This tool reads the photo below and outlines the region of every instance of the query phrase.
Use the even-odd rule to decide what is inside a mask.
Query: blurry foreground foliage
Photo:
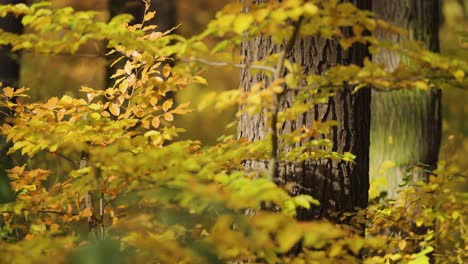
[[[315,103],[324,102],[335,88],[346,83],[355,84],[358,89],[370,84],[377,88],[426,89],[433,84],[448,89],[466,89],[467,62],[434,54],[413,43],[404,48],[385,46],[412,58],[412,65],[403,65],[393,73],[388,73],[368,60],[362,68],[355,65],[337,65],[322,75],[299,76],[301,66],[285,61],[286,75],[268,87],[253,83],[251,92],[241,92],[237,89],[208,95],[201,106],[190,104],[190,96],[180,96],[176,102],[168,96],[196,85],[202,87],[213,84],[200,75],[209,67],[200,58],[216,58],[218,64],[234,67],[237,59],[233,52],[243,38],[263,33],[272,35],[279,44],[292,34],[291,22],[304,18],[301,35],[337,38],[345,49],[357,41],[381,46],[373,37],[359,34],[366,30],[372,31],[377,27],[398,32],[398,30],[347,3],[324,2],[320,4],[292,0],[261,5],[243,14],[239,4],[227,5],[199,36],[188,37],[155,31],[152,24],[127,25],[131,17],[122,14],[106,22],[96,19],[100,12],[90,11],[77,12],[70,8],[53,8],[47,2],[32,5],[0,6],[0,17],[10,12],[21,16],[29,31],[20,36],[0,31],[0,44],[11,44],[14,50],[42,54],[76,53],[85,43],[105,41],[113,54],[118,54],[124,66],[114,71],[115,86],[104,89],[82,85],[80,93],[55,96],[38,101],[27,99],[34,89],[3,87],[0,94],[8,123],[2,125],[1,132],[12,144],[9,154],[19,153],[32,161],[41,154],[69,163],[67,167],[40,166],[29,161],[9,169],[8,174],[17,201],[0,203],[0,255],[6,263],[50,262],[95,263],[235,263],[241,261],[249,263],[360,263],[364,257],[367,263],[428,263],[430,255],[442,263],[463,263],[466,259],[468,232],[465,221],[468,209],[466,192],[453,188],[466,180],[456,166],[442,162],[427,184],[413,183],[398,199],[387,204],[371,203],[369,208],[356,212],[336,212],[341,224],[323,220],[300,222],[295,220],[296,207],[318,207],[318,201],[306,195],[291,197],[286,186],[276,186],[264,171],[245,172],[242,162],[247,159],[266,160],[272,155],[269,138],[253,143],[230,135],[221,136],[211,147],[194,140],[177,140],[184,129],[173,125],[176,118],[189,114],[195,107],[215,112],[245,104],[244,110],[252,114],[268,110],[274,96],[282,91],[284,84],[298,89],[298,102],[308,99]],[[280,160],[297,160],[309,158],[353,159],[349,153],[334,153],[327,139],[315,139],[314,146],[282,154]],[[336,124],[329,122],[298,130],[281,138],[285,144],[324,135]],[[279,123],[295,118],[311,106],[298,103],[279,113]],[[267,69],[274,69],[280,56],[273,54],[257,64]],[[340,34],[343,26],[355,26],[356,37],[347,38]],[[174,56],[181,62],[172,67],[167,60]],[[299,78],[307,83],[308,89],[300,89]],[[287,253],[294,247],[300,247],[297,255]],[[1,196],[8,192],[11,201],[11,191],[2,187]],[[260,210],[273,203],[275,210]],[[146,13],[145,20],[150,20],[155,13]]]

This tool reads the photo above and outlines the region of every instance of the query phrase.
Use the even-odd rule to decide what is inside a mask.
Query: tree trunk
[[[350,152],[357,156],[355,163],[325,159],[288,163],[281,162],[278,167],[278,178],[274,180],[281,184],[294,183],[293,195],[308,194],[321,202],[321,206],[309,210],[301,209],[297,215],[298,219],[305,220],[328,216],[333,212],[352,211],[358,207],[362,208],[366,206],[368,198],[368,180],[370,109],[370,93],[369,89],[363,89],[352,96],[350,87],[346,87],[330,98],[327,104],[317,105],[312,105],[309,111],[293,121],[287,121],[278,133],[288,133],[303,126],[311,127],[314,120],[320,121],[337,120],[340,124],[331,130],[329,135],[334,145],[333,150],[341,153]],[[344,51],[336,40],[327,40],[320,38],[302,38],[296,40],[291,52],[286,55],[288,59],[303,66],[305,72],[320,74],[332,66],[338,64],[355,64],[362,65],[364,57],[368,56],[367,48],[363,45],[356,45]],[[269,36],[259,36],[252,40],[245,40],[240,48],[246,64],[262,59],[269,55],[280,51],[285,45],[275,45]],[[267,113],[265,112],[252,116],[243,113],[239,118],[238,137],[254,141],[264,138],[268,134]],[[264,81],[268,85],[272,80],[263,74],[252,74],[247,70],[243,70],[241,74],[241,86],[245,91],[249,91],[252,84]],[[281,110],[293,103],[295,93],[289,90],[280,103]],[[266,166],[265,162],[253,161],[246,161],[246,169],[255,169]],[[370,9],[370,0],[354,0],[353,3],[362,9]],[[287,151],[294,146],[288,146],[279,151]]]
[[[441,93],[439,89],[432,89],[428,91],[416,90],[412,91],[406,90],[387,92],[372,91],[372,104],[370,166],[372,180],[382,175],[389,185],[380,187],[380,191],[388,192],[388,198],[395,198],[400,185],[405,181],[408,168],[421,164],[427,165],[426,169],[434,169],[437,163],[441,137]],[[376,37],[381,40],[399,43],[408,39],[422,41],[429,50],[439,52],[439,0],[411,0],[380,1],[374,0],[373,11],[383,19],[409,31],[408,37],[381,31],[376,31]],[[396,53],[383,50],[373,57],[374,61],[385,65],[387,71],[393,71],[399,64],[402,58]],[[382,164],[389,161],[394,162],[395,167],[389,169],[385,172],[377,172]],[[414,180],[426,180],[427,174],[423,172],[416,172],[411,174]]]
[[[0,82],[3,83],[2,88],[8,86],[14,87],[18,86],[19,68],[19,61],[18,54],[14,53],[7,47],[0,47]],[[6,155],[9,147],[3,136],[0,136],[0,155],[1,159],[0,164],[0,203],[5,202],[13,201],[15,198],[14,192],[10,188],[9,181],[4,170],[14,166],[10,157]],[[0,18],[0,29],[8,32],[21,33],[23,29],[21,22],[21,17],[16,17],[12,15],[9,15],[3,18]],[[24,3],[26,1],[14,0],[0,0],[0,5]],[[5,116],[0,112],[0,126],[5,122]],[[0,109],[3,113],[4,109]]]
[[[0,47],[0,82],[2,82],[4,86],[17,86],[18,79],[19,75],[19,61],[16,54],[11,52],[8,47]],[[15,33],[21,33],[23,29],[21,22],[21,18],[16,17],[12,15],[9,15],[3,18],[0,18],[0,28],[5,31]],[[14,4],[23,3],[26,1],[12,0],[0,0],[0,5]]]

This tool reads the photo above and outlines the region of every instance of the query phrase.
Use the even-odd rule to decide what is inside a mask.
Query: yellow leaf
[[[154,128],[158,128],[160,124],[160,120],[159,117],[154,117],[151,122],[151,124]]]
[[[50,226],[50,230],[53,232],[58,231],[58,230],[60,226],[57,224],[51,224]]]
[[[388,138],[388,144],[392,145],[394,141],[393,142],[393,137],[391,134]]]
[[[319,10],[317,6],[311,3],[306,3],[306,5],[305,3],[303,7],[304,11],[304,14],[310,16],[317,14]]]
[[[234,21],[233,30],[235,33],[240,34],[241,34],[248,29],[254,20],[252,14],[239,14]]]
[[[61,102],[65,104],[71,104],[73,102],[73,98],[67,95],[66,95],[61,98]]]
[[[109,109],[110,113],[114,115],[114,116],[118,116],[120,113],[120,106],[118,104],[112,103],[109,105]]]
[[[167,100],[164,102],[162,107],[164,112],[165,112],[171,108],[173,104],[173,100],[172,99],[168,99],[170,100]]]
[[[463,70],[459,69],[453,73],[453,75],[457,81],[462,82],[464,78],[465,74]]]
[[[129,62],[131,61],[127,61],[124,67],[125,72],[127,75],[131,75],[131,73],[133,69],[133,67],[131,63]]]
[[[202,84],[206,85],[208,84],[206,80],[206,79],[200,76],[196,76],[194,77],[197,82]]]
[[[101,116],[106,117],[110,117],[110,116],[109,112],[105,111],[102,111],[101,114]]]
[[[64,117],[66,110],[64,109],[62,109],[58,111],[57,114],[57,121],[61,121]]]
[[[401,240],[398,244],[399,249],[402,251],[404,250],[407,244],[407,241],[405,240]]]
[[[170,75],[171,67],[169,64],[167,64],[163,67],[162,72],[163,76],[167,78]]]
[[[150,103],[153,107],[154,106],[157,104],[158,100],[158,98],[156,97],[151,97],[150,99]]]
[[[100,120],[101,116],[99,113],[93,112],[95,113],[91,113],[90,115],[91,119],[96,120]]]
[[[423,90],[427,90],[429,87],[427,83],[423,81],[417,81],[412,84],[416,87],[414,88],[417,88]]]
[[[153,18],[154,18],[156,12],[154,11],[146,13],[144,17],[144,21],[147,21],[152,19]]]
[[[2,89],[3,91],[3,93],[5,96],[10,98],[14,96],[14,89],[10,87],[7,87]]]
[[[174,118],[172,114],[170,113],[165,113],[163,116],[166,121],[173,121]]]
[[[49,99],[45,105],[45,107],[49,109],[50,110],[54,109],[56,106],[58,102],[59,101],[57,97],[53,97]]]
[[[88,217],[92,216],[93,212],[92,214],[91,208],[88,207],[86,208],[81,212],[81,216],[84,217]]]
[[[141,126],[146,129],[149,129],[150,124],[149,120],[145,119],[141,120]]]

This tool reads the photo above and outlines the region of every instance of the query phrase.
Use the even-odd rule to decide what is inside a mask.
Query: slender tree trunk
[[[2,82],[4,86],[17,86],[19,74],[19,60],[17,54],[11,52],[8,47],[0,47],[0,82]],[[9,15],[3,18],[0,18],[0,28],[5,31],[10,32],[17,33],[21,33],[23,29],[21,22],[21,18]],[[26,1],[14,0],[0,0],[0,5],[14,4],[23,3]]]
[[[19,57],[17,53],[12,53],[9,47],[0,47],[0,82],[3,83],[3,87],[9,86],[14,87],[18,87],[19,71]],[[3,18],[0,18],[0,29],[10,32],[19,34],[23,31],[23,27],[21,23],[21,17],[16,17],[12,15],[9,15]],[[0,156],[2,159],[0,166],[6,168],[11,167],[10,159],[5,156],[8,150],[8,145],[3,137],[0,137]],[[10,0],[0,0],[0,5],[16,4],[23,3],[26,1]],[[0,113],[0,125],[5,122],[5,116]]]
[[[281,162],[278,167],[278,178],[274,180],[281,184],[290,183],[294,184],[293,194],[309,194],[321,202],[320,207],[309,210],[301,209],[297,216],[301,220],[308,220],[325,216],[330,216],[331,212],[352,211],[358,207],[365,208],[368,198],[368,178],[370,111],[370,93],[369,89],[364,89],[353,95],[351,93],[351,87],[346,87],[330,98],[327,104],[317,105],[312,105],[309,111],[295,120],[286,122],[280,130],[280,134],[288,133],[303,126],[310,127],[315,120],[320,121],[337,120],[340,124],[331,130],[330,137],[334,145],[333,151],[341,152],[351,152],[357,156],[355,163],[326,159],[289,163]],[[291,52],[286,55],[288,59],[301,64],[306,72],[320,74],[330,67],[337,64],[348,64],[352,63],[362,65],[364,57],[368,56],[367,49],[364,45],[356,45],[347,50],[343,50],[336,40],[327,40],[320,38],[302,38],[296,40]],[[284,45],[275,45],[269,36],[259,36],[252,40],[245,40],[241,47],[241,54],[247,64],[264,58],[283,49]],[[239,121],[238,137],[254,141],[264,138],[268,132],[267,115],[266,111],[254,116],[242,114]],[[272,80],[263,74],[252,74],[247,70],[243,70],[241,74],[241,85],[245,91],[249,91],[252,84],[265,81],[267,86]],[[279,104],[282,109],[293,103],[295,93],[290,90]],[[265,162],[253,161],[246,161],[246,169],[255,169],[266,166]],[[351,2],[363,9],[370,9],[371,0],[355,0]],[[289,151],[293,146],[287,146],[280,151]]]
[[[2,87],[8,86],[15,87],[18,85],[19,71],[19,61],[18,54],[14,53],[7,47],[0,47],[0,82],[3,83]],[[8,179],[4,170],[13,167],[12,160],[6,154],[9,147],[3,136],[0,136],[0,203],[14,200],[14,194],[10,188]],[[0,18],[0,29],[10,32],[17,33],[21,33],[23,29],[21,22],[21,17],[16,17],[12,15],[9,15],[3,18]],[[24,3],[26,1],[14,0],[0,0],[0,5]],[[0,112],[0,126],[5,122],[5,116]],[[3,113],[5,109],[1,109]]]
[[[372,91],[372,98],[371,143],[370,158],[371,178],[374,179],[379,176],[377,172],[382,164],[387,161],[395,162],[395,167],[389,169],[383,174],[389,185],[380,189],[388,193],[388,198],[395,198],[400,185],[404,182],[408,168],[422,164],[427,165],[426,169],[434,169],[437,163],[441,137],[441,91],[435,88],[428,91],[416,90],[412,91],[406,90],[387,92]],[[430,51],[439,52],[439,21],[440,5],[439,0],[406,0],[380,1],[374,0],[373,11],[383,19],[409,31],[408,37],[381,31],[376,32],[376,37],[382,40],[399,43],[408,39],[422,41]],[[387,71],[393,71],[399,64],[402,58],[396,53],[383,50],[373,57],[374,61],[385,65]],[[425,180],[427,174],[423,172],[416,172],[412,174],[414,180]]]

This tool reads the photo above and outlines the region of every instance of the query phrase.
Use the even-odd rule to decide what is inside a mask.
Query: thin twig
[[[284,89],[281,93],[276,94],[275,101],[272,107],[272,118],[270,127],[271,133],[271,141],[272,149],[271,158],[269,162],[269,176],[272,181],[276,178],[278,169],[278,134],[277,123],[279,110],[280,106],[279,106],[281,99],[286,93],[288,89]],[[279,60],[275,69],[273,82],[279,80],[284,71],[286,56],[288,52],[292,49],[296,39],[299,33],[300,27],[303,20],[303,16],[296,22],[294,30],[291,37],[287,43],[285,47],[280,54]]]
[[[251,69],[255,69],[268,71],[272,73],[276,73],[276,69],[272,67],[263,65],[256,65],[238,64],[230,63],[226,62],[212,61],[200,58],[191,58],[189,59],[184,59],[181,61],[186,62],[197,62],[205,64],[210,66],[221,67],[228,67],[228,66],[236,68],[245,69],[247,68]]]
[[[72,159],[65,156],[64,155],[57,152],[47,151],[49,150],[43,150],[46,152],[52,155],[53,155],[57,156],[74,164],[77,165],[79,164],[79,162],[75,161]]]

